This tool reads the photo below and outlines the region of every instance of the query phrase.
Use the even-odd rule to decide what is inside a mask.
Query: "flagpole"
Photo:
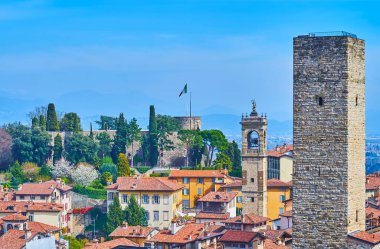
[[[190,92],[190,130],[192,130],[192,104],[191,99],[192,95],[191,94],[191,90]]]

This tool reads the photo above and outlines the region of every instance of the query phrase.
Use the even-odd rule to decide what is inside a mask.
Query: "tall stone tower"
[[[365,60],[364,41],[351,34],[342,32],[316,33],[294,37],[294,84],[293,88],[294,100],[293,106],[294,112],[294,165],[293,188],[293,248],[348,248],[347,241],[347,234],[357,230],[365,230]]]
[[[252,111],[249,116],[242,116],[241,122],[242,130],[242,182],[243,204],[243,214],[252,213],[263,216],[267,216],[267,210],[266,206],[267,200],[267,144],[266,140],[267,124],[267,120],[266,116],[259,116],[256,110],[256,103],[253,99],[252,104]]]

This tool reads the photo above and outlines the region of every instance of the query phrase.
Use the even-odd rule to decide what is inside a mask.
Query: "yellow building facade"
[[[184,186],[182,193],[182,200],[183,208],[197,208],[197,200],[206,194],[210,192],[220,191],[221,187],[228,181],[228,175],[226,170],[172,170],[169,179],[174,180],[179,184]]]
[[[237,211],[236,215],[240,215],[241,213],[243,204],[242,203],[243,199],[242,188],[242,180],[239,178],[234,178],[236,179],[231,178],[232,182],[228,183],[224,184],[226,185],[221,186],[221,189],[225,192],[237,192],[236,201],[236,205]]]
[[[271,179],[267,181],[267,183],[268,203],[267,204],[267,215],[270,220],[270,221],[279,218],[279,215],[285,211],[285,201],[290,199],[291,197],[291,189],[292,185],[291,182],[285,182],[275,179]]]

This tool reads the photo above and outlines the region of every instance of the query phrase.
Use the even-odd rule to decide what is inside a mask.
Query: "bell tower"
[[[253,213],[262,216],[267,216],[267,210],[266,206],[267,200],[267,141],[266,135],[267,129],[267,118],[263,115],[259,116],[256,109],[256,103],[254,99],[252,102],[252,110],[249,116],[243,114],[240,123],[242,127],[242,182],[243,204],[243,214]]]

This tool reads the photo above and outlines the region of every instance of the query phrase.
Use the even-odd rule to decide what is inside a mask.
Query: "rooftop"
[[[292,182],[286,182],[276,179],[271,179],[267,180],[267,187],[290,187],[292,186]]]
[[[262,236],[259,232],[245,231],[229,230],[218,240],[221,242],[233,242],[248,243],[258,236]]]
[[[238,193],[236,192],[210,192],[202,197],[197,201],[202,202],[222,202],[227,203],[231,201],[235,198]]]
[[[222,178],[226,176],[227,174],[228,173],[224,170],[172,170],[170,174],[169,178],[180,177],[205,177],[218,178]]]
[[[25,183],[19,186],[19,188],[15,193],[15,195],[51,195],[55,189],[58,189],[62,191],[68,191],[72,189],[70,186],[64,184],[59,181],[57,181],[51,180],[51,181],[36,183]]]
[[[375,245],[380,243],[380,236],[375,234],[371,234],[367,232],[363,231],[361,231],[351,234],[349,234],[350,237],[356,239]]]
[[[230,213],[229,212],[223,213],[214,213],[204,212],[200,212],[196,214],[195,218],[198,219],[213,219],[222,220],[226,220],[230,217]]]
[[[120,239],[116,239],[109,241],[101,243],[89,243],[85,245],[85,248],[88,249],[106,249],[117,248],[121,247],[124,248],[123,246],[139,247],[139,245],[132,241],[128,239],[124,238],[118,238]]]
[[[357,34],[356,36],[355,34],[343,31],[331,31],[329,32],[313,32],[306,35],[300,35],[297,37],[324,37],[341,36],[348,37],[357,38]]]
[[[276,147],[272,149],[267,152],[267,155],[273,157],[279,157],[286,156],[293,157],[293,145],[291,144],[284,144],[281,146],[276,146]]]
[[[251,225],[251,224],[256,225],[254,224],[264,223],[268,221],[269,219],[265,217],[251,213],[249,214],[245,214],[244,216],[240,215],[229,219],[223,222],[226,223],[241,223]],[[242,220],[243,217],[243,222]]]
[[[117,182],[107,187],[107,189],[114,189],[120,191],[176,191],[182,189],[184,186],[179,184],[174,181],[169,180],[168,178],[154,177],[118,177]]]
[[[136,226],[129,226],[126,224],[123,225],[118,227],[108,236],[113,237],[133,237],[146,238],[155,228],[150,227]]]
[[[44,203],[40,202],[24,201],[3,201],[1,202],[0,203],[0,213],[24,213],[28,211],[32,211],[39,212],[37,211],[54,212],[58,212],[62,211],[63,207],[63,205],[54,203]]]

